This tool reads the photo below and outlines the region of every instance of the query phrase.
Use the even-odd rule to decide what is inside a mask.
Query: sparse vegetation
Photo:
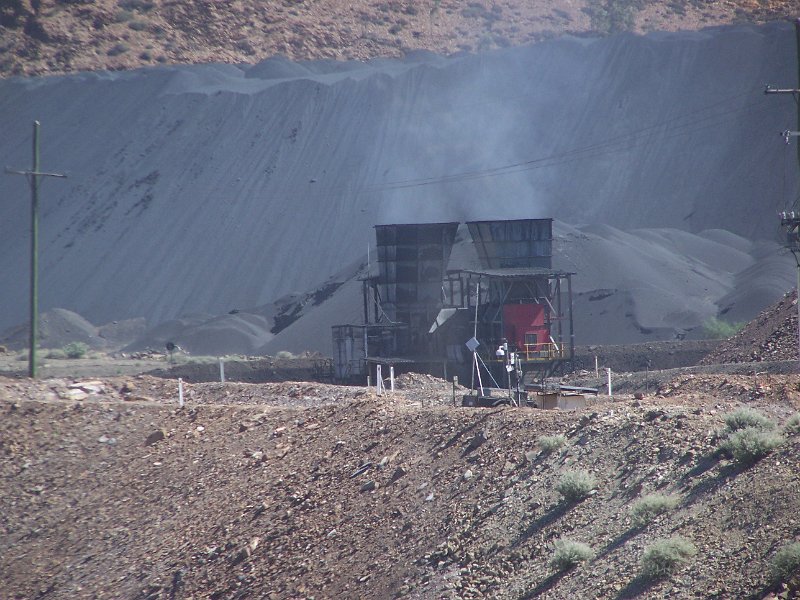
[[[550,563],[561,572],[572,568],[583,562],[591,559],[594,555],[594,551],[587,544],[567,539],[562,538],[554,542],[555,550]]]
[[[549,436],[542,436],[538,438],[538,443],[543,453],[549,453],[547,454],[554,452],[564,446],[567,440],[566,436],[560,434]]]
[[[126,44],[122,43],[118,43],[113,46],[107,51],[107,55],[111,57],[119,55],[126,52],[130,49]]]
[[[72,342],[65,345],[62,349],[67,358],[73,359],[77,359],[84,358],[88,351],[88,347],[85,343],[81,342]]]
[[[650,494],[639,499],[633,504],[630,512],[633,524],[637,527],[643,526],[649,523],[659,515],[672,510],[677,507],[680,500],[679,497],[659,494]]]
[[[800,433],[800,412],[799,412],[792,415],[787,421],[784,428],[788,434],[796,434]]]
[[[643,6],[643,0],[595,0],[586,10],[590,17],[592,28],[597,32],[603,35],[610,35],[630,30],[634,28],[636,16]]]
[[[127,0],[119,2],[119,6],[124,9],[130,11],[138,11],[144,13],[150,11],[154,6],[154,2],[146,0]]]
[[[575,471],[569,471],[564,473],[556,486],[556,490],[562,495],[566,502],[571,503],[576,503],[586,498],[597,486],[597,479],[591,474],[584,470],[579,470]]]
[[[276,358],[281,359],[293,359],[297,358],[294,354],[288,351],[283,350],[276,353]]]
[[[721,448],[730,454],[736,462],[745,465],[756,462],[771,452],[783,443],[783,438],[778,434],[773,432],[777,425],[761,412],[748,407],[743,407],[725,416],[724,420],[726,425],[727,437],[721,444]]]
[[[58,360],[66,359],[68,354],[62,349],[50,349],[45,353],[45,358],[49,359]]]
[[[660,579],[668,576],[689,561],[696,553],[696,548],[690,541],[682,537],[677,536],[671,538],[659,540],[645,550],[641,560],[642,575],[648,579]]]
[[[747,407],[743,407],[725,416],[724,419],[726,425],[727,431],[731,433],[748,428],[755,428],[764,431],[769,431],[775,429],[775,424],[768,418],[760,412],[754,409]]]
[[[746,465],[756,462],[770,453],[783,443],[783,438],[778,434],[755,427],[747,427],[742,429],[732,432],[722,444],[722,448],[730,454],[736,462]]]
[[[729,323],[714,317],[712,317],[702,324],[704,333],[708,338],[715,339],[726,339],[731,337],[740,331],[744,327],[745,323],[738,322],[736,323]]]
[[[796,575],[800,572],[800,541],[780,547],[770,562],[771,571],[774,578],[779,581],[785,581]]]
[[[134,15],[131,11],[127,10],[118,10],[114,15],[114,21],[120,23],[127,22],[133,19]]]

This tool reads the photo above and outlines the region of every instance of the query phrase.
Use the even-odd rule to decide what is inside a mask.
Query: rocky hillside
[[[761,313],[734,336],[720,344],[715,350],[702,360],[701,364],[740,363],[797,360],[798,352],[797,292],[791,292],[778,302]]]
[[[215,62],[253,63],[278,53],[295,60],[324,58],[359,59],[402,55],[410,51],[423,49],[446,54],[524,44],[563,35],[604,35],[620,31],[677,30],[744,22],[758,23],[797,16],[798,2],[782,0],[578,0],[573,2],[506,0],[462,2],[436,0],[369,2],[365,0],[288,0],[264,2],[247,0],[6,0],[0,3],[0,75],[32,75],[103,69],[117,70],[157,64],[181,64]]]
[[[400,380],[403,390],[381,398],[364,389],[304,383],[186,385],[186,407],[177,407],[177,382],[150,378],[28,382],[0,378],[0,545],[0,577],[7,597],[20,598],[434,598],[723,598],[798,597],[798,581],[772,575],[771,565],[777,550],[800,539],[799,436],[790,428],[776,450],[755,464],[738,463],[721,451],[723,417],[741,405],[759,409],[781,428],[800,407],[797,376],[758,379],[758,391],[746,376],[732,386],[713,376],[691,378],[657,396],[639,401],[596,399],[578,413],[513,409],[491,410],[452,408],[450,384],[417,375]],[[696,550],[669,577],[645,577],[641,562],[647,548],[673,535],[687,539]],[[589,545],[592,557],[573,569],[553,564],[555,543],[563,538]],[[630,513],[637,500],[655,492],[672,497],[672,510],[643,524]],[[585,498],[569,500],[556,489],[565,473],[584,470],[597,479]],[[562,445],[546,439],[563,434]]]

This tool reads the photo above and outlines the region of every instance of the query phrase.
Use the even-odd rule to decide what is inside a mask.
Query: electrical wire
[[[716,102],[673,119],[663,121],[623,134],[612,137],[600,142],[529,160],[490,168],[463,172],[435,177],[400,180],[367,187],[369,191],[390,190],[472,180],[555,166],[567,163],[631,150],[645,143],[654,143],[718,126],[729,118],[745,113],[756,113],[770,110],[769,105],[763,105],[763,100],[749,103],[744,106],[691,119],[691,117],[736,100],[753,92],[744,92]],[[656,139],[650,133],[660,128],[664,128],[663,134]]]

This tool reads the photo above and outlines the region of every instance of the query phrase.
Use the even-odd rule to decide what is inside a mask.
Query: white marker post
[[[611,374],[612,372],[610,368],[607,368],[607,376],[608,396],[613,399],[612,389],[612,385]]]
[[[224,360],[224,358],[220,356],[219,361],[220,382],[224,384],[225,382]]]
[[[179,407],[182,408],[184,407],[184,396],[183,383],[182,378],[178,379],[179,402]]]
[[[381,396],[383,384],[382,379],[382,365],[378,364],[376,366],[376,390],[378,395]]]
[[[394,367],[390,365],[390,392],[394,392],[395,387],[394,386]]]

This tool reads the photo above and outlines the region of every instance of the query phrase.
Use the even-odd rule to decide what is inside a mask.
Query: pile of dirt
[[[39,319],[38,342],[41,348],[61,348],[68,343],[79,342],[93,349],[113,351],[120,348],[142,334],[145,329],[145,318],[138,318],[116,321],[97,327],[77,313],[63,308],[54,308],[41,314]],[[7,329],[0,333],[0,343],[13,351],[29,347],[30,323],[24,323]]]
[[[720,344],[719,340],[675,340],[673,341],[658,341],[634,344],[623,344],[576,346],[575,351],[576,370],[589,372],[594,371],[596,365],[601,372],[610,367],[614,373],[673,369],[697,365]]]
[[[719,451],[723,415],[740,406],[756,407],[780,425],[800,408],[797,375],[765,383],[780,393],[752,394],[757,382],[744,376],[723,387],[717,379],[692,378],[655,399],[592,399],[588,408],[577,412],[449,408],[435,400],[450,384],[427,377],[401,376],[396,392],[378,397],[369,389],[297,382],[270,384],[185,384],[185,407],[178,407],[177,382],[144,376],[86,381],[19,381],[0,378],[0,475],[4,492],[0,497],[0,574],[8,597],[253,598],[367,597],[462,598],[671,597],[675,598],[800,597],[800,581],[775,582],[770,576],[769,563],[779,547],[800,539],[799,435],[787,432],[778,450],[751,466],[739,467]],[[670,578],[650,580],[640,575],[642,553],[657,540],[677,535],[690,539],[698,552]],[[629,510],[636,499],[653,492],[678,495],[678,508],[644,526],[633,526]],[[564,502],[554,488],[564,472],[585,469],[599,480],[593,492],[581,502]],[[551,564],[555,542],[562,537],[590,544],[596,556],[577,568],[562,571]],[[547,454],[537,442],[542,435],[564,435],[564,446]]]
[[[721,343],[717,349],[702,360],[702,364],[707,364],[797,360],[798,352],[797,291],[787,294],[777,303],[761,313],[738,333],[729,339]]]

